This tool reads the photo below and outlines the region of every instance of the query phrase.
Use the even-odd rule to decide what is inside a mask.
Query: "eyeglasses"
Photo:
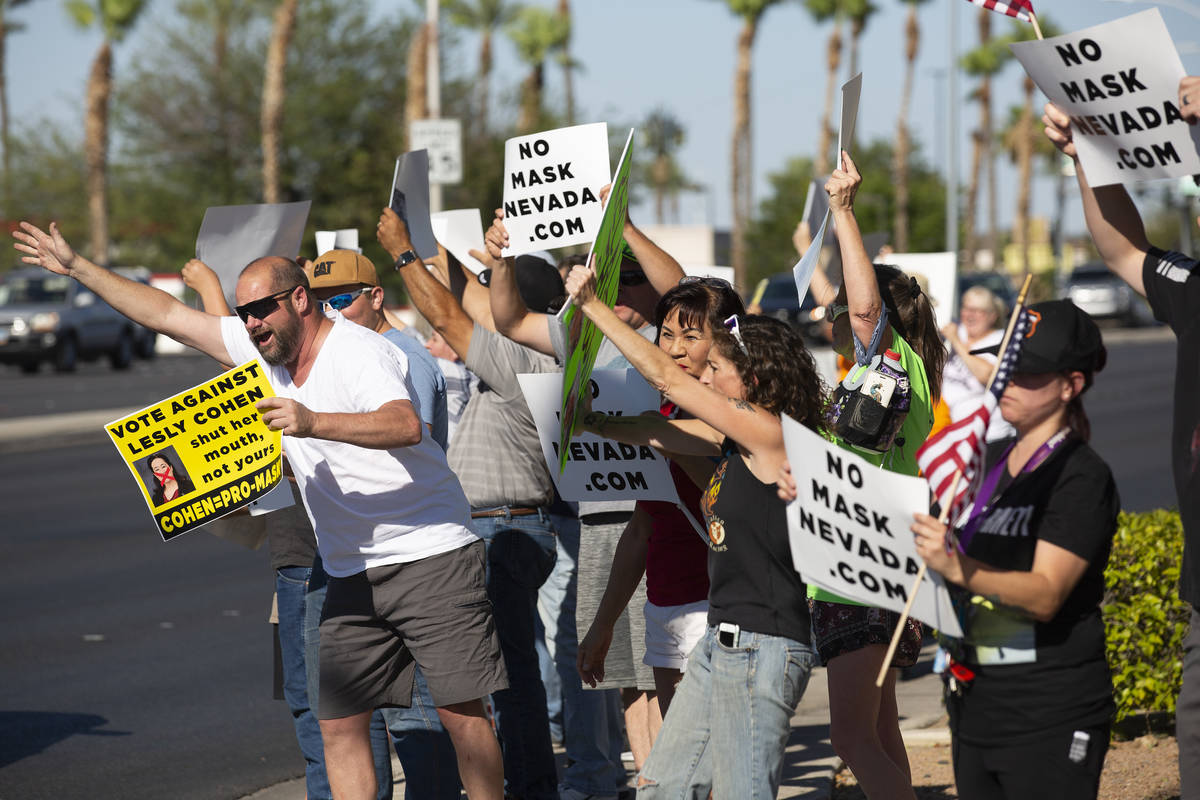
[[[333,310],[340,311],[348,307],[361,295],[370,292],[373,287],[365,286],[357,290],[336,295],[321,301],[322,306]]]
[[[749,355],[740,330],[738,315],[735,314],[724,320],[724,325],[737,343],[740,349],[744,354]]]
[[[278,300],[292,292],[298,285],[289,288],[259,299],[254,300],[242,305],[236,306],[235,311],[243,323],[247,322],[250,315],[262,321],[278,307]]]
[[[647,276],[640,270],[620,271],[618,278],[620,286],[630,288],[643,285],[648,282]]]
[[[848,305],[832,302],[826,306],[826,320],[831,323],[832,323],[840,316],[848,311]]]
[[[697,284],[711,287],[719,289],[733,291],[734,287],[730,282],[722,278],[707,276],[685,276],[679,280],[678,285],[688,285]]]

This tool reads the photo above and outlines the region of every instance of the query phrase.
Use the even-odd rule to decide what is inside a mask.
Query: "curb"
[[[138,411],[141,407],[129,407],[67,413],[20,417],[0,420],[0,452],[6,452],[78,444],[82,442],[106,441],[104,427],[107,423]]]

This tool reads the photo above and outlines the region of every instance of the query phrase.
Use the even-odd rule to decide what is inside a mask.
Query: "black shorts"
[[[1033,741],[1001,746],[981,746],[964,743],[956,736],[953,741],[953,764],[958,795],[973,800],[1034,800],[1041,797],[1057,800],[1093,800],[1097,797],[1102,770],[1109,743],[1109,724],[1076,730],[1070,729],[1049,733]],[[1086,743],[1076,734],[1087,734]]]
[[[342,718],[383,706],[407,706],[411,704],[414,662],[420,666],[435,704],[439,707],[476,699],[509,686],[485,584],[484,542],[478,541],[458,549],[413,562],[377,567],[344,578],[330,577],[320,627],[320,687],[318,716],[322,719]]]

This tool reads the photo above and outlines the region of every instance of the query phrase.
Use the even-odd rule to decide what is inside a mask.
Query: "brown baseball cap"
[[[369,258],[352,250],[334,249],[326,252],[307,264],[305,271],[309,279],[310,289],[361,284],[376,287],[379,283],[375,266]]]

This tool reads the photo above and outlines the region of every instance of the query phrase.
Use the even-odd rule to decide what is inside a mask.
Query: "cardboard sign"
[[[429,182],[435,184],[455,184],[461,182],[463,173],[462,152],[462,133],[460,120],[454,119],[421,119],[411,121],[409,127],[409,143],[413,150],[426,150],[429,158]]]
[[[128,466],[141,491],[164,541],[224,516],[266,495],[281,480],[282,434],[266,427],[253,404],[274,394],[260,364],[255,359],[209,381],[106,425],[106,431]]]
[[[436,240],[472,273],[477,274],[487,267],[468,253],[472,249],[486,253],[480,210],[476,209],[457,209],[431,214],[430,219],[432,230]]]
[[[1200,128],[1184,122],[1178,108],[1178,86],[1185,73],[1176,48],[1157,9],[1150,9],[1127,17],[1055,38],[1010,44],[1012,51],[1044,94],[1071,117],[1071,128],[1081,163],[1092,187],[1178,177],[1200,173]]]
[[[429,175],[428,156],[426,150],[414,150],[397,158],[389,201],[389,206],[406,224],[413,247],[419,257],[423,259],[435,258],[438,254],[437,243],[430,224],[429,199]]]
[[[929,512],[929,489],[925,479],[888,472],[843,449],[784,415],[782,419],[786,452],[797,487],[797,498],[786,507],[793,562],[805,581],[851,600],[902,613],[921,563],[909,528],[915,512]],[[950,636],[962,637],[962,631],[942,577],[927,570],[909,613]]]
[[[598,191],[610,181],[607,127],[606,123],[592,123],[508,139],[505,144],[505,180],[503,194],[504,220],[510,239],[510,247],[502,252],[506,257],[590,242],[596,238],[603,215]]]
[[[623,230],[627,213],[634,130],[631,128],[615,173],[599,230],[587,257],[596,274],[597,297],[611,308],[616,300],[623,249]],[[582,389],[587,387],[597,353],[603,341],[603,333],[572,303],[567,303],[556,319],[562,322],[558,329],[569,332],[572,348],[564,363],[562,405],[562,428],[559,447],[560,469],[565,468],[569,444],[574,430],[575,408]],[[553,339],[555,326],[552,320],[551,329]]]
[[[957,311],[956,306],[956,258],[953,252],[936,252],[934,253],[892,253],[885,258],[886,263],[896,266],[910,276],[917,277],[923,276],[927,279],[928,293],[933,303],[935,315],[939,326],[951,322],[955,317]]]
[[[544,456],[562,499],[570,501],[604,501],[659,500],[678,503],[679,499],[666,459],[650,447],[619,443],[591,434],[583,434],[568,443],[564,459],[559,458],[560,410],[563,373],[519,374],[518,379],[537,428]],[[624,370],[597,370],[592,373],[588,384],[593,410],[615,415],[636,416],[659,405],[659,396],[634,369]],[[565,467],[559,471],[560,461],[565,461]]]
[[[196,257],[210,267],[219,277],[229,308],[236,306],[234,295],[238,276],[248,264],[258,258],[271,255],[293,258],[298,256],[311,202],[305,201],[282,204],[261,204],[211,207],[207,209],[201,224],[196,243]]]

